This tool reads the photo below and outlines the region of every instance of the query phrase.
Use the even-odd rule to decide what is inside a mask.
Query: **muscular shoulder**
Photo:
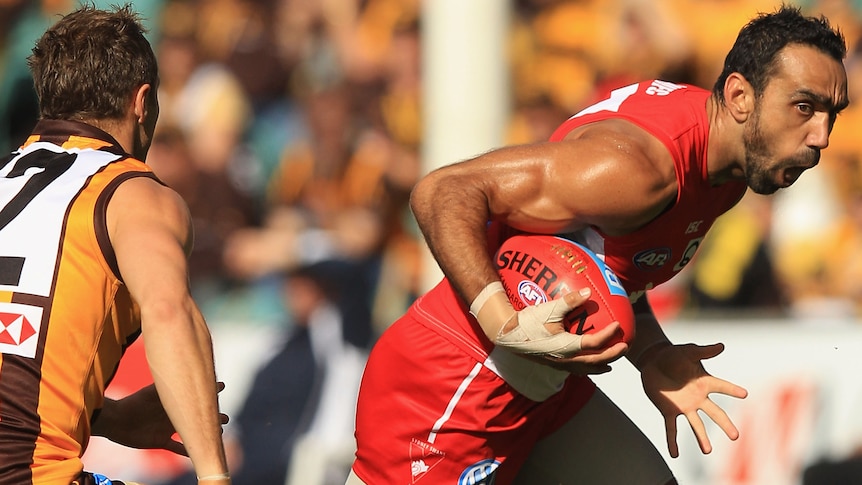
[[[678,188],[673,159],[664,144],[646,131],[631,122],[619,119],[610,119],[588,124],[575,129],[560,142],[564,160],[554,166],[567,171],[576,171],[577,175],[563,178],[573,181],[572,191],[578,190],[585,197],[579,197],[580,211],[589,222],[609,234],[624,234],[640,228],[659,214],[675,200]]]
[[[107,214],[108,232],[114,245],[125,236],[146,232],[163,232],[176,238],[184,248],[189,248],[192,242],[191,223],[187,205],[175,191],[150,178],[144,177],[136,177],[125,181],[119,185],[108,204]]]

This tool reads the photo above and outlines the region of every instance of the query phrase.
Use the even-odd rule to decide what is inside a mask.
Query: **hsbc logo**
[[[35,358],[42,317],[42,308],[11,303],[0,303],[0,353],[15,355],[30,358]]]

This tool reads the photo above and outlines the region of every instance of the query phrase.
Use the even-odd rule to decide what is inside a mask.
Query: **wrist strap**
[[[230,480],[231,477],[228,471],[220,474],[203,476],[204,477],[197,477],[197,481],[215,481]]]
[[[470,305],[470,312],[474,317],[478,318],[478,315],[482,308],[491,296],[497,292],[501,292],[505,293],[502,283],[499,281],[494,281],[481,290]]]
[[[497,334],[502,330],[515,314],[515,311],[500,281],[494,281],[486,286],[476,297],[471,304],[470,308],[470,312],[476,319],[486,336],[493,342]]]
[[[565,316],[572,308],[562,297],[542,304],[527,307],[518,313],[518,326],[505,334],[502,328],[494,341],[496,345],[504,347],[516,353],[531,355],[546,355],[559,358],[566,358],[577,354],[581,349],[582,336],[563,331],[553,335],[544,324],[561,322]]]

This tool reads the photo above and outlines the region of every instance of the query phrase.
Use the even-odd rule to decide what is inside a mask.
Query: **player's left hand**
[[[733,383],[714,377],[705,371],[701,361],[719,355],[724,349],[724,345],[719,343],[705,346],[690,344],[668,346],[658,351],[641,368],[641,378],[646,394],[664,416],[668,449],[671,457],[677,458],[679,454],[677,439],[677,419],[681,414],[686,417],[697,439],[701,451],[706,455],[713,450],[699,411],[703,412],[722,429],[729,439],[735,440],[740,436],[736,427],[723,409],[710,399],[709,394],[718,393],[741,399],[747,397],[747,390]]]
[[[128,447],[139,449],[164,449],[183,456],[188,456],[184,446],[176,434],[174,427],[166,413],[153,383],[128,396],[115,401],[107,400],[101,416],[97,422],[105,418],[111,423],[102,427],[104,432],[99,433],[110,440]],[[220,412],[220,421],[223,426],[229,419],[226,414]],[[224,383],[219,382],[217,388],[219,392],[224,389]]]

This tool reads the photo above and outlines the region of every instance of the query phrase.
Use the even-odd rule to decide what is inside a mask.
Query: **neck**
[[[96,127],[109,134],[118,142],[125,152],[137,157],[141,154],[136,154],[134,150],[135,145],[134,142],[134,125],[125,120],[114,120],[100,119],[98,120],[80,120],[86,123]]]
[[[742,125],[730,116],[725,106],[713,95],[708,98],[706,107],[709,126],[707,157],[707,176],[711,186],[720,185],[733,180],[740,180],[744,178],[741,162],[744,158],[744,147],[742,141]]]

